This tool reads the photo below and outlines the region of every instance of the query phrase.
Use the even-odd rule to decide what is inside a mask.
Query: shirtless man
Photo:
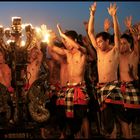
[[[110,113],[112,112],[105,112],[110,109],[110,111],[114,110],[118,103],[117,98],[116,99],[112,98],[119,95],[121,96],[119,90],[117,73],[119,61],[119,29],[116,12],[117,12],[117,9],[116,4],[110,4],[110,6],[108,9],[108,13],[112,16],[114,28],[114,46],[112,45],[110,45],[110,34],[106,32],[104,32],[98,33],[95,37],[94,32],[94,20],[96,8],[96,2],[94,2],[90,9],[90,15],[88,27],[88,33],[91,41],[93,45],[97,52],[97,62],[99,83],[98,84],[99,88],[97,92],[98,96],[98,101],[101,108],[101,116],[102,116],[104,120],[102,122],[104,125],[104,130],[105,128],[108,134],[109,132],[110,138],[116,138],[116,131],[115,120],[114,116],[108,116],[110,115],[114,115]],[[110,122],[107,122],[107,118],[108,120],[110,117]],[[107,115],[107,117],[106,117],[103,115]],[[112,123],[111,121],[112,119]]]
[[[64,46],[62,42],[59,42],[59,46],[57,46],[54,42],[56,41],[56,37],[52,37],[50,42],[49,43],[48,47],[48,51],[51,57],[51,61],[47,63],[49,64],[48,65],[50,70],[50,81],[51,87],[50,85],[50,90],[51,92],[52,87],[57,95],[56,106],[57,113],[56,111],[57,121],[61,134],[60,137],[60,139],[66,138],[66,125],[65,108],[65,95],[66,87],[68,79],[67,65],[66,58],[65,56],[58,53],[57,52],[57,48],[60,49],[64,48]],[[56,70],[57,68],[57,73],[55,74],[53,74]],[[54,77],[54,78],[51,76],[52,74]],[[56,52],[55,50],[54,48],[56,48]],[[60,67],[55,67],[58,66]],[[55,80],[56,79],[58,80]]]
[[[67,83],[67,91],[65,94],[66,118],[67,116],[68,120],[71,131],[75,136],[75,138],[81,137],[78,134],[81,128],[81,124],[85,116],[86,116],[87,110],[88,97],[87,93],[84,93],[82,89],[82,88],[85,89],[84,76],[86,61],[86,49],[80,46],[76,40],[78,39],[77,37],[77,33],[74,31],[68,31],[65,33],[63,33],[59,25],[57,25],[61,38],[62,36],[63,42],[66,48],[60,48],[53,46],[52,50],[54,51],[65,58],[66,62],[65,62],[67,69],[67,71],[60,71],[64,73],[60,74],[62,76],[64,75],[62,74],[67,72],[68,77],[66,82],[65,80],[65,86]],[[73,95],[74,91],[76,92],[79,88],[79,94],[77,98],[76,95],[78,94],[74,94],[74,98]],[[83,114],[78,113],[80,114],[80,116],[76,116],[79,114],[77,113],[81,110],[83,110]],[[76,128],[75,129],[76,123],[78,127]],[[81,98],[81,100],[77,100],[79,99],[80,96]]]
[[[132,128],[128,129],[128,125],[130,126],[132,125],[132,121],[134,120],[136,116],[138,116],[137,112],[140,111],[140,102],[139,88],[138,81],[139,80],[138,76],[138,72],[139,54],[138,41],[137,37],[133,31],[132,30],[132,17],[130,16],[125,19],[125,24],[126,26],[129,30],[132,35],[124,34],[121,35],[120,44],[120,58],[119,67],[121,86],[121,90],[124,97],[124,106],[126,109],[126,115],[125,120],[126,118],[126,123],[123,123],[122,128],[123,134],[125,134],[125,137],[128,138],[132,138]]]

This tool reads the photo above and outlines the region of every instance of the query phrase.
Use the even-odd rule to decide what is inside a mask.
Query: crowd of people
[[[45,62],[47,71],[49,71],[48,86],[48,87],[44,94],[50,99],[49,106],[45,106],[50,112],[50,117],[56,119],[56,125],[58,126],[61,133],[59,138],[62,139],[67,138],[67,130],[71,131],[69,135],[75,138],[90,138],[92,129],[91,130],[91,125],[94,119],[98,130],[98,132],[106,138],[117,138],[118,126],[119,123],[122,138],[133,138],[133,132],[132,130],[133,124],[140,114],[140,100],[139,69],[140,57],[139,59],[140,51],[140,25],[136,25],[135,29],[132,25],[132,17],[126,17],[124,24],[126,27],[127,32],[122,33],[119,24],[117,16],[118,8],[116,4],[111,3],[107,9],[109,14],[112,18],[112,22],[107,19],[104,22],[104,31],[101,32],[95,35],[94,24],[95,20],[95,16],[97,5],[95,1],[91,6],[90,9],[89,21],[83,23],[87,36],[80,35],[74,30],[69,30],[63,31],[59,23],[57,26],[60,37],[57,37],[55,33],[52,33],[50,42],[45,47],[46,50],[45,55],[41,48],[41,43],[37,40],[28,51],[28,61],[26,70],[22,72],[22,78],[26,75],[28,80],[25,82],[24,91],[28,92],[34,84],[40,75],[42,63]],[[4,51],[0,48],[0,83],[5,86],[11,98],[13,95],[15,87],[11,87],[12,75],[10,67],[6,61],[6,56]],[[46,122],[41,126],[41,132],[42,138],[45,138],[45,128]],[[109,28],[113,28],[114,34],[109,33]],[[5,111],[1,109],[0,115],[3,116]],[[41,28],[45,33],[45,26]]]

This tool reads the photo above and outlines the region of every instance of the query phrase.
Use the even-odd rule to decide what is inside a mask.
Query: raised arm
[[[104,21],[104,30],[105,32],[109,32],[109,30],[112,26],[112,23],[107,17]]]
[[[57,26],[60,36],[63,38],[70,44],[74,47],[78,49],[79,49],[80,45],[75,41],[66,35],[65,34],[62,30],[59,24],[57,24]]]
[[[118,20],[117,16],[116,12],[117,14],[117,9],[118,9],[116,5],[116,3],[112,4],[110,4],[110,7],[106,9],[108,9],[108,13],[112,16],[114,28],[114,42],[115,46],[114,47],[118,49],[119,49],[120,45],[120,33]]]
[[[66,55],[66,49],[62,48],[59,47],[53,44],[54,45],[49,46],[51,45],[48,46],[49,50],[54,52],[60,55],[64,55],[62,56]]]
[[[139,50],[138,45],[139,47],[138,42],[138,37],[136,32],[134,30],[133,32],[132,21],[132,16],[128,16],[130,17],[126,17],[126,19],[124,21],[125,26],[127,27],[132,35],[134,42],[134,51],[139,52]]]
[[[92,6],[91,4],[90,11],[90,16],[88,26],[88,34],[92,44],[95,49],[97,49],[97,45],[96,40],[94,33],[94,17],[96,9],[96,2],[94,2]]]
[[[90,60],[93,60],[91,61],[96,60],[96,52],[94,51],[96,51],[94,47],[93,49],[93,46],[89,37],[88,32],[88,26],[89,22],[85,21],[83,22],[85,29],[85,30],[87,34],[87,36],[83,37],[83,42],[86,47],[87,51],[88,52],[90,56]]]
[[[73,47],[81,51],[83,52],[81,53],[86,53],[86,49],[80,46],[80,44],[76,41],[66,35],[62,30],[59,24],[57,24],[57,27],[61,37],[67,41],[65,42],[67,42]],[[69,49],[68,47],[67,49]],[[66,46],[67,48],[67,45]]]
[[[59,54],[54,51],[53,50],[52,48],[54,47],[48,47],[48,51],[52,58],[53,59],[61,63],[62,61],[62,55]]]

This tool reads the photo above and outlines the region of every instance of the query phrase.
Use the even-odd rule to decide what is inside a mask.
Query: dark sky
[[[90,5],[94,2],[79,1],[71,2],[62,1],[58,2],[54,1],[50,2],[45,1],[39,2],[19,2],[15,1],[17,2],[12,1],[14,2],[0,2],[0,25],[2,25],[5,27],[10,27],[11,25],[11,17],[16,16],[20,16],[22,19],[22,23],[30,23],[34,26],[39,26],[42,24],[46,24],[48,28],[53,30],[57,32],[56,24],[59,23],[62,27],[63,30],[67,29],[71,29],[75,30],[80,34],[85,34],[84,26],[83,25],[83,21],[88,20],[89,18],[89,9]],[[125,28],[123,22],[123,21],[127,15],[128,16],[132,15],[133,19],[133,24],[140,21],[140,2],[116,2],[118,7],[118,13],[117,13],[122,32],[123,30],[124,32]],[[107,7],[109,7],[110,2],[108,1],[104,2],[102,1],[98,1],[97,4],[97,10],[95,16],[95,31],[98,32],[103,30],[103,23],[105,18],[107,18],[111,19],[107,11]]]

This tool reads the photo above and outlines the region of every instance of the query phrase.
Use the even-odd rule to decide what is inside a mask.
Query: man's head
[[[133,37],[132,36],[127,34],[123,34],[121,37],[120,42],[120,52],[123,53],[127,52],[133,49],[134,44],[133,41]]]
[[[65,34],[66,35],[76,41],[78,40],[78,36],[77,32],[73,30],[68,30],[70,31],[66,31]]]
[[[76,31],[72,30],[68,30],[65,32],[65,36],[66,35],[72,39],[73,40],[77,42],[78,40],[78,35]],[[71,46],[70,45],[67,41],[64,40],[64,44],[67,46],[65,47],[71,49],[73,47]]]
[[[96,37],[97,46],[103,51],[104,51],[109,47],[111,39],[111,35],[109,33],[105,32],[101,32],[97,34]]]

